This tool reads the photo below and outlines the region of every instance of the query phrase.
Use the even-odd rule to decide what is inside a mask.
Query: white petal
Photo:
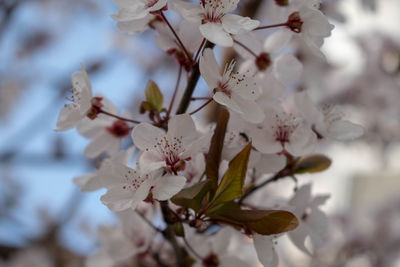
[[[306,184],[298,189],[296,192],[295,196],[289,201],[289,205],[295,206],[296,208],[294,212],[294,214],[298,217],[302,217],[303,215],[310,203],[311,195],[311,184]]]
[[[294,99],[296,106],[300,111],[304,117],[305,118],[312,124],[319,128],[318,126],[319,124],[323,124],[323,116],[322,112],[318,110],[315,104],[314,104],[306,91],[302,91],[304,92],[299,92],[294,95]]]
[[[171,9],[172,9],[181,15],[185,20],[196,23],[201,21],[201,19],[200,15],[202,11],[201,7],[199,5],[185,1],[178,0],[174,0],[171,4]]]
[[[191,142],[197,138],[198,136],[194,122],[191,116],[187,114],[183,114],[179,115],[176,115],[171,118],[168,123],[168,131],[167,136],[172,139],[175,137],[181,138],[180,137],[184,138],[183,139],[183,145],[185,146],[190,142]]]
[[[147,123],[141,123],[135,127],[134,128],[131,135],[135,146],[139,148],[140,150],[144,151],[147,149],[152,149],[155,144],[156,144],[158,139],[163,138],[161,137],[165,135],[165,132],[159,128],[151,125]]]
[[[131,207],[133,197],[135,193],[128,189],[124,189],[125,184],[120,184],[115,186],[108,189],[107,193],[101,197],[101,201],[110,209],[114,211],[120,211],[125,210]]]
[[[170,198],[176,194],[183,188],[186,183],[186,178],[182,176],[165,175],[160,177],[156,179],[152,193],[154,198],[161,201],[170,199]]]
[[[163,8],[167,5],[167,0],[157,0],[157,2],[151,7],[147,9],[149,13],[150,12],[153,12],[159,10]]]
[[[125,33],[130,34],[134,34],[142,32],[148,28],[148,24],[153,17],[152,15],[149,15],[141,19],[137,19],[128,21],[119,21],[117,24],[118,29],[122,32]]]
[[[84,151],[84,155],[89,158],[94,158],[100,155],[101,153],[106,152],[110,155],[120,150],[121,139],[113,136],[106,131],[104,129],[103,132],[101,132],[94,138],[92,140],[85,149]]]
[[[297,58],[292,55],[286,53],[282,53],[274,59],[274,72],[277,77],[283,82],[287,83],[288,82],[295,82],[299,79],[303,69],[303,65],[302,64]]]
[[[232,98],[234,102],[235,101],[242,111],[241,116],[244,119],[252,123],[260,123],[264,120],[265,116],[264,112],[263,111],[255,101],[242,98],[236,94],[232,94]]]
[[[142,6],[144,5],[136,5],[127,8],[123,8],[119,10],[117,14],[111,15],[111,17],[115,20],[120,22],[124,22],[134,20],[141,19],[150,13]]]
[[[78,106],[74,104],[70,104],[65,106],[64,106],[62,110],[60,111],[57,122],[57,127],[54,131],[64,131],[72,128],[76,126],[76,125],[83,117],[81,114]]]
[[[288,233],[289,237],[296,247],[305,253],[311,256],[311,252],[309,250],[305,245],[305,242],[310,230],[305,223],[301,222],[300,224],[295,230],[291,231]]]
[[[144,174],[157,170],[166,166],[165,158],[159,153],[156,151],[146,151],[141,154],[139,161],[140,173]]]
[[[233,46],[233,40],[229,33],[225,32],[221,24],[222,23],[211,23],[210,22],[200,25],[199,29],[203,36],[208,40],[217,45],[223,46],[224,47],[228,47]]]
[[[271,34],[265,41],[264,46],[264,50],[269,53],[274,53],[278,51],[284,46],[291,40],[293,34],[290,30],[286,29],[280,29]]]
[[[341,141],[346,141],[355,139],[363,135],[364,134],[364,130],[362,126],[358,125],[346,120],[338,120],[329,125],[328,129],[327,129],[329,137]]]
[[[253,143],[253,146],[258,150],[263,153],[269,154],[281,152],[283,148],[281,144],[275,140],[272,130],[268,128],[264,128],[266,129],[256,129],[252,130],[251,135]]]
[[[208,48],[203,51],[203,52],[200,58],[199,66],[201,75],[204,78],[208,85],[211,90],[212,90],[218,87],[218,83],[221,79],[220,70],[219,71],[219,66],[216,60],[212,49]]]
[[[213,97],[214,100],[218,103],[222,105],[226,106],[231,109],[240,114],[242,113],[241,107],[234,101],[233,101],[231,97],[230,97],[224,93],[220,92],[216,92]]]
[[[254,234],[253,236],[254,244],[257,254],[258,257],[260,261],[263,265],[265,267],[274,267],[278,266],[278,255],[277,255],[274,247],[273,240],[271,236],[263,236],[258,234]]]
[[[292,134],[291,134],[289,143],[285,143],[285,149],[291,154],[295,156],[300,156],[308,154],[313,152],[315,148],[317,140],[317,137],[315,133],[309,127],[301,125],[296,128]]]
[[[258,27],[260,23],[259,21],[250,19],[249,17],[243,17],[238,15],[232,14],[227,14],[222,17],[222,25],[225,31],[232,34],[239,34],[243,33],[248,32]]]
[[[77,131],[83,136],[87,138],[92,138],[96,136],[99,132],[103,130],[111,124],[111,121],[100,116],[93,120],[92,120],[87,117],[85,117],[80,121],[79,122],[77,126]]]

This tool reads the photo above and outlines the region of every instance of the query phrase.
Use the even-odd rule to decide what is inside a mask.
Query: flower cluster
[[[113,228],[107,227],[99,229],[100,250],[88,259],[87,266],[119,266],[128,262],[143,266],[190,266],[188,262],[207,267],[218,266],[277,266],[279,257],[275,249],[276,240],[286,233],[297,247],[311,257],[323,243],[327,218],[320,207],[328,199],[327,195],[312,197],[310,184],[297,186],[297,176],[307,172],[319,172],[329,167],[330,159],[315,152],[323,142],[352,140],[363,135],[363,128],[345,119],[335,106],[318,107],[305,90],[293,91],[302,75],[303,64],[293,53],[283,53],[282,49],[300,41],[306,44],[312,53],[322,55],[320,47],[333,28],[319,8],[319,0],[275,1],[281,23],[263,26],[263,22],[236,14],[240,0],[200,0],[198,4],[181,0],[114,0],[120,10],[112,18],[118,21],[118,27],[125,33],[139,33],[149,28],[155,32],[155,43],[168,55],[174,55],[179,69],[178,81],[169,104],[165,106],[162,90],[153,82],[149,82],[145,92],[146,100],[140,105],[140,112],[148,114],[148,121],[133,120],[130,114],[119,115],[118,109],[104,97],[93,96],[90,80],[84,68],[72,76],[72,101],[61,110],[56,131],[64,131],[76,126],[79,133],[92,140],[83,153],[91,159],[106,154],[96,172],[74,179],[84,192],[105,188],[107,192],[100,199],[111,210],[120,213],[122,227]],[[267,209],[252,197],[267,185],[287,177],[296,181],[294,196]],[[194,115],[213,101],[221,106],[217,122],[206,126],[199,123]],[[239,57],[223,66],[216,61],[214,46],[233,47]],[[183,70],[187,72],[186,88],[176,112],[174,106]],[[196,98],[193,94],[200,75],[208,86],[208,96]],[[183,18],[178,31],[168,20],[169,7]],[[190,112],[186,111],[191,103],[198,100],[206,102]],[[132,139],[133,147],[121,149],[122,138]],[[262,41],[262,30],[278,28]],[[311,238],[312,248],[306,247],[306,237]],[[153,224],[161,218],[164,223],[160,227]],[[162,233],[162,239],[153,238],[158,233]],[[266,174],[272,174],[271,178],[265,179]],[[129,167],[130,159],[136,163]]]

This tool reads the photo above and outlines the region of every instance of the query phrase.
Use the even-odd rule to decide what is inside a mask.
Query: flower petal
[[[260,261],[264,266],[265,267],[274,267],[278,266],[278,255],[276,254],[273,242],[273,238],[270,236],[263,236],[258,234],[254,234],[253,236],[254,244],[257,254],[258,257]]]
[[[222,26],[226,32],[233,34],[239,34],[251,31],[252,30],[259,26],[260,22],[256,20],[253,20],[248,17],[244,17],[234,14],[227,14],[222,17],[221,22],[222,20]]]
[[[229,47],[233,46],[233,40],[229,33],[225,32],[223,28],[221,24],[222,23],[213,23],[209,22],[199,26],[199,29],[202,34],[206,39],[215,44],[218,45],[225,47]]]
[[[141,123],[135,127],[134,128],[131,135],[135,146],[139,148],[140,150],[144,151],[147,149],[152,149],[155,144],[156,144],[158,139],[162,138],[162,136],[165,136],[165,132],[159,128],[151,125],[147,123]]]
[[[185,186],[186,182],[186,178],[183,176],[164,175],[166,176],[164,176],[158,177],[155,182],[152,192],[154,198],[161,201],[170,199],[173,196],[179,192]]]
[[[203,52],[200,58],[199,66],[201,75],[207,83],[210,89],[212,90],[218,87],[218,83],[221,79],[220,70],[212,49],[208,48],[203,51]]]

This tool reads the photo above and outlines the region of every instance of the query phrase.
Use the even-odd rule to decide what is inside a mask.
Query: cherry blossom
[[[295,101],[300,111],[304,116],[307,120],[311,126],[313,130],[317,135],[319,139],[326,138],[331,138],[340,141],[346,141],[358,138],[364,134],[363,127],[346,120],[342,119],[343,115],[336,107],[330,106],[326,106],[322,109],[318,109],[312,101],[306,92],[303,92],[295,94]]]
[[[253,142],[254,147],[261,152],[269,154],[274,153],[287,152],[294,156],[298,156],[305,155],[312,152],[315,148],[317,137],[315,133],[306,125],[302,119],[296,117],[292,114],[277,110],[271,110],[267,115],[260,128],[254,128],[252,132]]]
[[[289,204],[296,207],[293,212],[299,219],[300,223],[298,228],[288,233],[289,237],[298,248],[311,256],[310,250],[305,245],[306,238],[309,236],[314,249],[316,249],[323,246],[324,242],[323,238],[327,231],[328,219],[324,212],[318,207],[323,205],[330,196],[328,195],[321,195],[314,197],[311,196],[311,184],[306,184],[297,190],[296,194],[289,202]]]
[[[256,250],[258,258],[263,265],[265,267],[274,267],[278,266],[279,259],[274,246],[274,237],[272,236],[263,236],[258,234],[254,234],[253,236],[254,246]]]
[[[101,99],[92,99],[92,88],[90,80],[86,71],[83,65],[81,64],[81,72],[75,72],[72,76],[72,96],[69,100],[73,103],[66,104],[62,110],[60,111],[57,123],[57,129],[54,131],[64,131],[75,127],[78,123],[80,121],[88,115],[92,108],[93,101],[99,100]]]
[[[143,253],[148,249],[154,235],[154,230],[147,225],[141,217],[131,211],[127,211],[120,214],[121,224],[117,226],[100,226],[98,230],[98,235],[100,243],[100,247],[98,251],[87,259],[86,264],[87,267],[111,267],[120,264],[126,263],[128,260],[131,261],[133,256]]]
[[[260,79],[262,79],[264,75],[272,74],[278,79],[283,82],[297,82],[302,72],[302,63],[294,56],[288,53],[277,53],[286,42],[267,37],[263,44],[252,32],[235,37],[236,44],[235,42],[234,48],[246,61],[240,66],[252,70],[260,75]]]
[[[233,14],[225,14],[236,10],[239,0],[207,0],[201,1],[200,6],[192,3],[179,0],[172,1],[172,8],[178,12],[185,20],[200,24],[199,28],[202,35],[210,41],[218,45],[227,47],[233,45],[233,41],[231,35],[241,34],[253,30],[259,25],[259,21]]]
[[[262,110],[255,101],[260,94],[260,90],[256,83],[254,78],[238,72],[234,73],[233,70],[235,64],[233,60],[228,66],[227,64],[221,76],[219,66],[211,49],[205,49],[200,59],[200,71],[202,76],[205,80],[213,93],[213,99],[218,103],[227,107],[240,114],[242,118],[250,122],[257,123],[261,122],[265,116]]]
[[[162,201],[167,200],[180,191],[184,186],[186,182],[186,178],[182,176],[166,174],[163,177],[159,171],[145,174],[139,174],[139,172],[122,164],[115,167],[116,173],[113,174],[113,184],[108,189],[107,193],[101,197],[101,201],[109,208],[114,211],[120,211],[128,209],[135,209],[141,202],[149,197],[149,201],[156,200]]]
[[[117,172],[116,168],[122,164],[127,164],[132,155],[134,151],[135,147],[133,146],[125,151],[119,151],[114,154],[112,154],[109,158],[105,158],[101,163],[99,169],[94,173],[88,174],[81,176],[75,178],[73,182],[81,187],[81,192],[88,192],[100,189],[100,188],[113,186],[114,182],[113,178],[115,173]]]
[[[151,13],[161,10],[165,8],[167,4],[167,0],[114,0],[115,3],[120,9],[117,14],[111,16],[114,20],[118,21],[117,25],[119,29],[123,32],[130,34],[137,33],[141,32],[148,28],[148,24],[154,17]]]
[[[94,120],[87,118],[82,119],[78,124],[77,127],[78,132],[85,137],[91,139],[91,141],[84,150],[84,155],[89,158],[94,158],[105,152],[109,155],[111,155],[119,151],[121,146],[122,138],[128,137],[132,127],[125,121],[108,116],[108,115],[101,114]],[[102,101],[103,109],[112,114],[118,114],[118,109],[109,101],[103,98]]]
[[[199,153],[206,149],[209,143],[210,138],[210,134],[202,135],[196,130],[196,127],[190,115],[187,114],[177,115],[171,118],[168,123],[168,133],[163,130],[147,123],[142,123],[136,126],[132,132],[132,138],[135,145],[143,152],[140,156],[138,161],[141,173],[146,173],[163,168],[167,173],[177,175],[177,173],[184,170],[186,163]]]

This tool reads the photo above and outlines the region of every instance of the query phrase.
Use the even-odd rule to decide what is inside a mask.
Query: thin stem
[[[196,113],[202,109],[206,106],[213,101],[213,98],[210,98],[210,99],[198,108],[195,110],[189,113],[189,115],[192,115]]]
[[[193,97],[192,96],[191,101],[204,100],[208,100],[211,98],[209,97]]]
[[[257,54],[254,52],[248,47],[242,43],[236,40],[234,40],[234,42],[243,48],[255,57],[257,58]]]
[[[144,214],[143,214],[137,210],[134,211],[148,224],[148,225],[156,231],[161,233],[162,231],[163,230],[154,225],[151,221],[146,218]]]
[[[196,53],[194,58],[193,59],[194,62],[197,62],[197,59],[200,53],[201,52],[204,45],[206,41],[206,37],[205,39],[204,37]]]
[[[103,113],[104,114],[118,119],[121,120],[133,123],[136,123],[137,124],[142,122],[135,120],[126,118],[110,113],[109,112],[102,109],[101,110],[100,108],[99,113]]]
[[[200,260],[204,260],[203,259],[193,248],[189,243],[185,237],[183,237],[183,240],[188,249]]]
[[[179,86],[181,78],[182,70],[182,65],[180,65],[178,73],[178,75],[174,92],[166,115],[166,118],[169,118],[170,114],[172,110],[173,106],[176,96]]]
[[[281,179],[280,173],[281,172],[279,172],[262,183],[257,186],[256,186],[252,188],[244,195],[239,199],[239,204],[240,204],[247,198],[261,188],[272,182],[277,181],[280,177]]]
[[[287,26],[287,22],[283,23],[275,24],[270,25],[262,26],[256,28],[252,31],[259,30],[273,28],[278,27]]]
[[[167,25],[168,26],[175,37],[177,41],[182,49],[189,62],[192,62],[190,55],[179,37],[174,29],[167,19],[162,11],[160,11],[160,15],[162,19]]]

